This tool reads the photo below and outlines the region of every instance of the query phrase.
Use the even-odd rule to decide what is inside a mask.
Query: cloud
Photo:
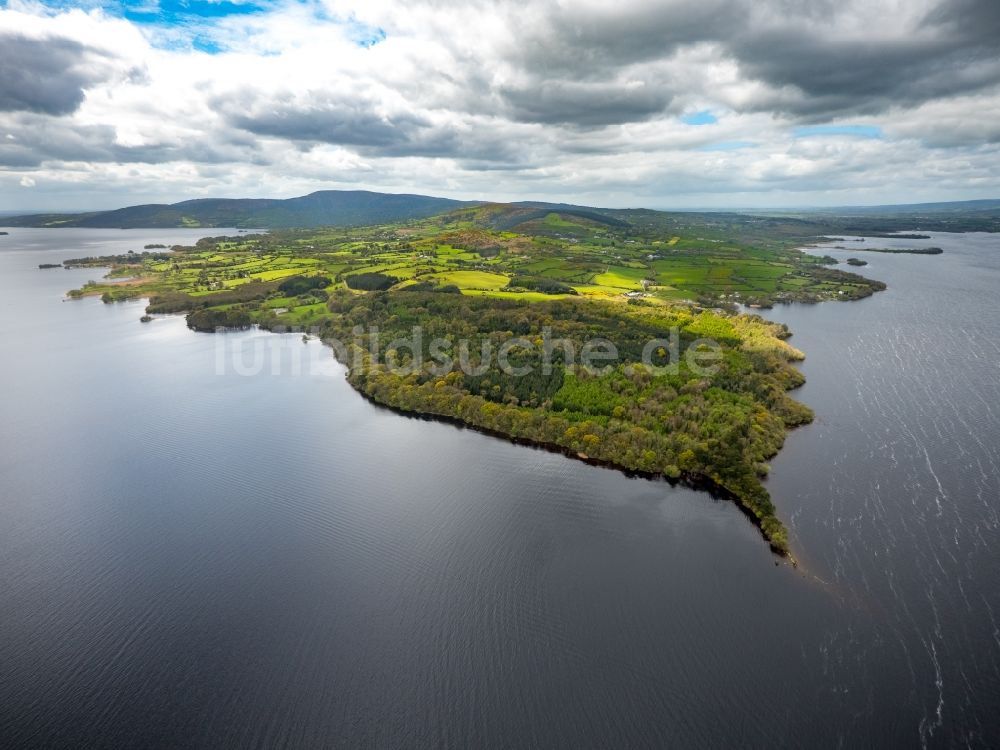
[[[712,48],[718,61],[731,60],[746,83],[757,82],[765,85],[760,94],[740,102],[736,108],[774,111],[816,121],[857,114],[877,114],[899,105],[909,106],[935,99],[974,91],[1000,84],[1000,57],[996,41],[1000,36],[999,7],[994,0],[948,0],[930,5],[919,0],[903,5],[891,2],[802,0],[670,0],[666,3],[636,1],[611,4],[588,2],[544,4],[537,16],[527,12],[523,21],[510,21],[513,46],[506,51],[505,61],[533,82],[531,90],[554,88],[557,81],[570,86],[613,81],[626,70],[637,76],[665,61],[676,60],[700,44]],[[675,78],[675,91],[660,92],[662,98],[690,93],[690,88]],[[652,110],[640,106],[631,108],[633,117],[647,117]],[[587,108],[581,107],[563,119],[587,118]],[[628,107],[621,120],[629,118]]]
[[[22,178],[38,181],[31,208],[72,198],[111,205],[203,195],[287,195],[335,185],[448,195],[653,206],[854,201],[870,194],[877,203],[1000,193],[1000,6],[993,0],[760,0],[476,0],[456,5],[435,0],[270,0],[238,7],[232,3],[161,4],[156,13],[122,12],[119,4],[92,2],[87,10],[16,2],[0,9],[0,193],[16,207]]]
[[[69,114],[77,109],[83,101],[86,89],[105,79],[109,73],[106,54],[86,47],[75,40],[54,36],[34,38],[14,33],[0,33],[0,111],[26,111],[57,115]]]
[[[258,92],[245,91],[239,94],[217,97],[212,103],[231,125],[256,134],[298,141],[309,141],[370,148],[398,147],[419,139],[419,133],[431,124],[415,114],[404,112],[393,115],[379,112],[377,103],[356,92],[320,93],[298,99],[288,93],[266,98]]]
[[[307,91],[300,94],[263,92],[248,89],[211,98],[210,105],[229,125],[256,135],[308,144],[325,144],[352,148],[362,155],[377,157],[431,157],[460,159],[484,162],[517,161],[518,157],[505,139],[496,137],[496,131],[505,125],[463,113],[449,113],[446,117],[414,107],[402,108],[399,104],[380,101],[370,94],[345,87],[336,93]]]
[[[256,160],[256,144],[248,144],[217,137],[179,138],[163,133],[153,139],[130,143],[122,140],[120,130],[110,124],[85,124],[75,123],[65,118],[49,118],[33,114],[22,114],[6,121],[7,137],[0,141],[0,167],[36,167],[48,162],[79,162],[94,163],[107,162],[152,164],[182,161],[204,164],[217,164]]]
[[[509,106],[513,118],[519,121],[549,124],[565,124],[583,127],[601,126],[646,120],[664,111],[672,100],[672,94],[663,88],[647,86],[641,81],[623,83],[605,82],[546,81],[518,87],[503,87],[498,91]]]
[[[20,186],[27,188],[32,188],[36,186],[36,181],[32,177],[28,176],[22,176],[19,181]]]
[[[785,26],[746,34],[733,40],[726,52],[735,58],[745,76],[766,82],[775,93],[761,100],[759,106],[817,121],[857,114],[879,114],[895,106],[912,106],[926,101],[970,92],[1000,84],[1000,61],[995,46],[985,45],[973,35],[946,34],[925,26],[886,38],[833,38],[822,28]]]
[[[537,14],[519,12],[516,4],[510,4],[511,46],[508,53],[513,64],[527,71],[543,71],[574,81],[606,76],[613,71],[670,58],[680,48],[708,41],[717,41],[735,36],[746,23],[752,8],[751,0],[632,0],[611,4],[593,0],[577,2],[536,4]]]

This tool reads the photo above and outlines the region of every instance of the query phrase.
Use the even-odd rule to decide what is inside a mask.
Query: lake
[[[14,230],[0,238],[0,442],[0,739],[5,747],[704,747],[987,746],[1000,744],[1000,531],[1000,241],[989,235],[934,235],[944,256],[863,255],[890,289],[862,302],[782,307],[766,313],[791,325],[809,383],[797,395],[817,410],[817,423],[791,433],[768,482],[802,567],[782,565],[736,506],[690,489],[637,478],[448,425],[398,416],[357,396],[324,346],[296,335],[192,333],[178,316],[141,324],[142,302],[63,301],[63,292],[101,274],[93,269],[39,271],[39,263],[197,240],[206,230]]]

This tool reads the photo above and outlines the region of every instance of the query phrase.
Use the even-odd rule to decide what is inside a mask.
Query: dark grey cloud
[[[136,146],[127,146],[117,142],[117,133],[113,126],[103,124],[89,125],[74,124],[66,119],[30,113],[21,113],[0,118],[0,166],[14,169],[38,167],[46,162],[134,163],[158,164],[176,161],[190,161],[195,163],[218,164],[235,162],[265,163],[255,144],[239,139],[230,140],[207,134],[205,138],[186,140],[182,142],[162,141]]]
[[[587,10],[553,4],[544,22],[538,25],[531,16],[515,35],[516,50],[514,57],[524,69],[552,77],[558,76],[578,80],[604,80],[609,71],[636,64],[665,59],[681,47],[703,41],[727,39],[746,27],[752,6],[750,0],[677,0],[661,4],[640,3],[633,7],[628,3],[612,4]]]
[[[265,92],[245,91],[239,94],[215,97],[211,104],[232,127],[260,136],[274,137],[305,144],[327,144],[349,147],[363,155],[389,157],[415,156],[495,161],[514,158],[514,151],[495,130],[468,130],[464,132],[455,125],[437,126],[423,116],[407,113],[388,116],[379,113],[377,105],[364,97],[345,94],[317,94],[304,102],[285,96],[272,97]]]
[[[78,42],[61,37],[33,38],[21,35],[0,32],[0,111],[25,111],[64,116],[75,111],[83,101],[86,89],[107,77],[109,70],[107,55],[88,48]]]
[[[326,179],[413,186],[446,184],[456,191],[548,194],[581,203],[583,193],[662,196],[701,192],[812,191],[893,183],[901,193],[915,185],[938,191],[948,184],[995,186],[1000,149],[1000,0],[622,0],[472,0],[460,11],[440,0],[417,0],[386,12],[387,41],[356,55],[351,47],[342,56],[296,7],[274,5],[275,23],[255,27],[239,58],[149,47],[137,34],[105,53],[126,22],[95,19],[64,39],[66,21],[24,20],[17,11],[0,32],[0,177],[20,194],[19,171],[36,176],[39,187],[66,171],[74,190],[124,179],[123,194],[135,184],[205,184],[210,180],[251,180],[251,192]],[[881,126],[883,139],[792,138],[793,125],[827,121],[868,123]],[[675,116],[705,109],[719,118],[704,128],[683,123]],[[325,145],[342,147],[361,158],[342,159]],[[179,165],[121,170],[108,164]],[[31,36],[41,27],[52,33],[42,41]]]
[[[584,127],[602,126],[644,120],[663,112],[673,99],[672,93],[664,87],[640,85],[632,87],[616,83],[584,83],[573,81],[545,81],[534,85],[515,88],[501,88],[500,94],[510,107],[510,113],[517,121],[550,124],[569,124]]]
[[[987,49],[992,49],[994,56],[1000,54],[998,40],[1000,36],[1000,4],[994,0],[952,0],[942,3],[928,12],[923,21],[922,27],[928,27],[958,42],[977,47],[985,45]]]
[[[677,0],[662,5],[608,6],[608,10],[570,11],[553,5],[541,23],[522,29],[508,59],[522,74],[525,82],[516,89],[500,89],[499,95],[511,105],[516,119],[542,123],[571,123],[585,126],[644,120],[662,110],[676,94],[691,93],[684,81],[651,79],[654,88],[637,93],[618,86],[617,96],[600,96],[601,89],[646,66],[669,62],[679,51],[709,44],[724,58],[736,62],[744,78],[764,83],[770,89],[739,105],[750,111],[776,111],[805,120],[821,120],[858,114],[877,114],[895,106],[909,107],[940,98],[976,92],[1000,84],[1000,0],[942,0],[911,28],[903,27],[891,8],[886,8],[877,22],[877,34],[841,33],[837,25],[851,21],[866,6],[828,0]]]
[[[216,98],[212,103],[214,108],[221,113],[232,126],[255,134],[297,141],[318,142],[351,146],[379,148],[397,147],[410,141],[416,133],[429,125],[422,118],[409,114],[388,118],[379,115],[371,102],[362,98],[321,93],[304,105],[289,98],[272,97],[251,92],[241,94]]]
[[[910,107],[927,101],[975,92],[1000,83],[1000,33],[996,0],[952,0],[936,7],[911,34],[889,41],[846,39],[824,33],[822,28],[801,29],[793,25],[758,30],[750,29],[727,41],[727,52],[739,62],[743,74],[776,87],[794,87],[802,97],[781,101],[760,101],[760,109],[773,108],[808,119],[819,120],[853,114],[876,114],[894,106]]]

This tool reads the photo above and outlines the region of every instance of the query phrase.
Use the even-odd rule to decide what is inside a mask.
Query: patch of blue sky
[[[120,16],[138,25],[157,30],[151,40],[155,46],[167,49],[182,49],[189,48],[216,55],[226,48],[213,37],[212,31],[218,21],[231,17],[265,13],[274,7],[270,0],[261,1],[257,0],[139,0],[46,0],[45,7],[53,11],[62,11],[73,8],[99,9],[110,15]],[[5,0],[0,0],[1,8]]]
[[[140,24],[149,24],[180,25],[195,19],[213,20],[238,15],[248,15],[268,11],[274,6],[271,2],[259,2],[255,0],[143,0],[46,0],[42,3],[45,7],[55,10],[64,10],[72,8],[81,8],[85,9],[100,8],[106,13],[123,17]],[[6,5],[5,0],[0,0],[0,6]]]
[[[263,12],[268,9],[268,5],[251,2],[234,2],[227,0],[126,0],[116,3],[108,3],[105,8],[112,11],[117,5],[122,16],[138,23],[162,23],[166,24],[183,23],[195,18],[202,19],[219,19],[237,15],[248,15]]]
[[[347,24],[348,35],[351,40],[360,47],[369,48],[385,40],[386,36],[385,30],[380,27],[372,27],[354,20],[350,19]]]
[[[198,35],[192,38],[190,44],[193,49],[213,55],[222,52],[225,48],[216,41],[209,37]]]
[[[848,124],[850,125],[825,125],[801,126],[794,129],[792,134],[796,138],[802,138],[820,136],[847,136],[872,139],[880,139],[884,137],[880,126]]]
[[[709,111],[704,109],[703,111],[691,113],[684,115],[680,118],[683,123],[690,125],[696,126],[714,124],[718,122],[718,118]]]

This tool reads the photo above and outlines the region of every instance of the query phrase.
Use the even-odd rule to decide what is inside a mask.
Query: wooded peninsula
[[[397,410],[439,418],[630,471],[707,488],[732,499],[752,518],[775,553],[790,557],[787,531],[762,481],[788,430],[812,420],[812,412],[787,394],[805,380],[793,364],[804,356],[787,342],[789,330],[746,311],[783,302],[859,299],[885,285],[833,267],[837,261],[797,251],[803,239],[784,223],[694,215],[689,219],[647,211],[624,217],[572,209],[554,210],[507,204],[485,204],[407,222],[351,228],[295,230],[202,239],[194,246],[136,251],[123,255],[67,259],[66,267],[111,267],[108,276],[69,293],[71,297],[98,295],[107,303],[148,297],[145,320],[160,313],[185,313],[190,328],[205,332],[255,326],[274,331],[300,331],[322,337],[348,366],[349,383],[369,399]],[[599,367],[588,366],[579,355],[600,349]]]

